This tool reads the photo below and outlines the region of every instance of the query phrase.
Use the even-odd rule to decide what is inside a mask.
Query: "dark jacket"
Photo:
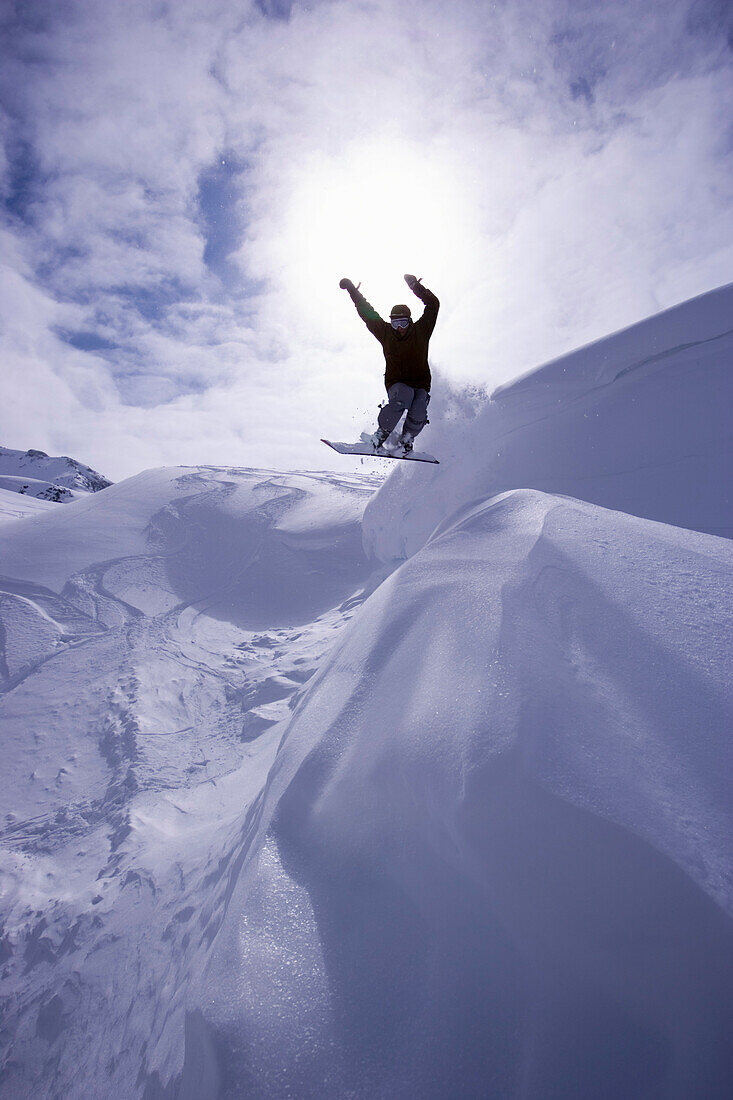
[[[414,286],[413,291],[425,304],[425,309],[418,321],[412,321],[404,335],[398,334],[388,321],[384,321],[363,295],[356,291],[351,295],[357,310],[369,330],[381,344],[386,361],[385,384],[387,391],[394,384],[400,382],[414,388],[430,390],[431,376],[428,360],[428,344],[436,322],[440,303],[437,297],[420,283]]]

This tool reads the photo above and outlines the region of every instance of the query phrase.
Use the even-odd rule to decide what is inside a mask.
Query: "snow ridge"
[[[733,941],[730,850],[730,710],[724,640],[731,625],[719,597],[730,580],[732,553],[724,541],[529,491],[515,491],[465,511],[381,585],[348,628],[292,718],[257,814],[243,834],[244,851],[232,877],[232,896],[194,1005],[198,1039],[183,1068],[182,1087],[202,1073],[201,1049],[216,1050],[222,1095],[280,1095],[290,1086],[300,1095],[476,1096],[725,1096],[733,1074],[724,1034],[732,1013]],[[283,973],[288,959],[310,980],[311,998]]]

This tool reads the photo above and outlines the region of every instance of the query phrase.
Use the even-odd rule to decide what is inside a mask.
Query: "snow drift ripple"
[[[350,624],[288,725],[203,983],[190,1005],[196,1024],[179,1085],[186,1097],[201,1080],[216,1081],[214,1096],[505,1097],[722,1097],[733,1089],[733,1060],[725,1036],[733,1016],[733,930],[731,925],[730,696],[725,671],[732,631],[725,604],[733,553],[727,541],[531,491],[520,491],[477,505],[434,537],[373,594]]]

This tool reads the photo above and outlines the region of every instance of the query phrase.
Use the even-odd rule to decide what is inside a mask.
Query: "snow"
[[[731,637],[729,604],[731,549],[726,541],[523,489],[468,508],[380,586],[346,630],[292,719],[247,841],[247,854],[197,998],[198,1025],[217,1051],[224,1096],[244,1095],[475,1096],[725,1096],[733,1069],[723,1038],[733,1010],[733,937],[722,911],[732,912],[730,691],[726,676]]]
[[[21,495],[15,490],[8,490],[0,486],[0,523],[43,513],[46,509],[53,506],[52,502],[29,496]]]
[[[2,914],[3,995],[13,1025],[3,1033],[4,1084],[11,1096],[90,1096],[100,1074],[112,1095],[132,1095],[144,1061],[139,1052],[145,1042],[179,1053],[183,1032],[178,1030],[186,986],[203,948],[188,926],[223,867],[242,814],[264,786],[283,728],[308,680],[377,577],[362,550],[360,523],[363,506],[378,482],[366,477],[203,468],[151,471],[62,508],[50,505],[38,515],[5,524],[2,537],[0,716],[3,731]]]
[[[69,503],[87,493],[100,491],[112,483],[89,467],[65,456],[52,458],[41,451],[31,449],[25,452],[0,446],[0,489],[60,503]]]
[[[0,715],[4,748],[0,834],[0,1096],[139,1097],[143,1100],[315,1097],[722,1098],[733,1092],[729,1036],[733,1015],[731,543],[726,455],[731,288],[724,288],[548,365],[496,393],[487,405],[456,395],[445,419],[434,411],[429,440],[442,465],[371,472],[295,473],[208,467],[153,470],[64,506],[26,500],[0,527]]]
[[[79,491],[75,491],[53,483],[28,477],[0,476],[0,488],[7,492],[12,492],[38,499],[47,500],[58,503],[68,503],[76,499],[81,495]]]

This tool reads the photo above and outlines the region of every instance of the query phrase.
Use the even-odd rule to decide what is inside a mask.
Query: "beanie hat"
[[[409,307],[404,304],[397,304],[392,307],[390,314],[390,318],[399,318],[401,317],[411,319],[411,312]]]

